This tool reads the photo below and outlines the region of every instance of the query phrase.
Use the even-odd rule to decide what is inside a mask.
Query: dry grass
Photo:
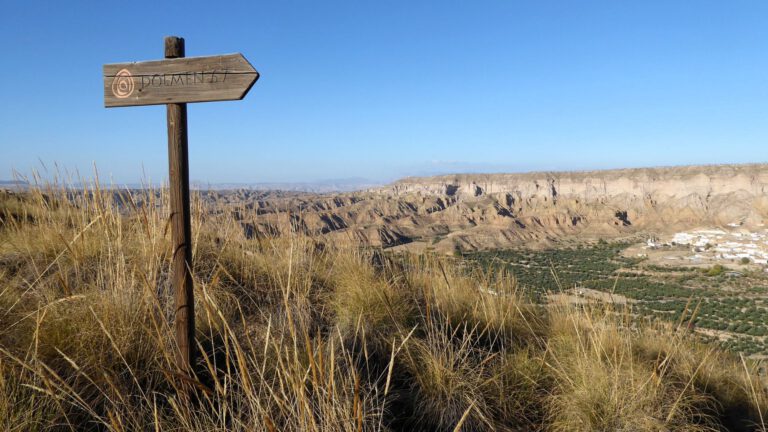
[[[453,260],[431,256],[388,256],[380,252],[343,250],[300,236],[246,238],[246,209],[210,208],[195,200],[193,211],[197,337],[200,358],[193,381],[185,380],[173,364],[174,343],[171,336],[172,300],[169,284],[169,239],[167,201],[163,191],[104,191],[94,187],[71,194],[57,187],[35,189],[23,195],[0,193],[0,429],[9,431],[78,430],[132,431],[264,431],[457,430],[656,431],[759,430],[768,404],[764,383],[744,361],[691,340],[689,335],[658,324],[637,326],[625,313],[600,307],[581,309],[565,305],[531,305],[519,297],[511,275],[472,273]],[[189,386],[194,386],[196,398],[186,397]]]

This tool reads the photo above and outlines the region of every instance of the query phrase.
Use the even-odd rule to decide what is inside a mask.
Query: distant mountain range
[[[268,182],[246,183],[206,183],[194,181],[190,185],[192,189],[203,190],[235,190],[242,189],[262,191],[270,190],[275,191],[307,192],[312,193],[347,192],[359,191],[381,186],[385,183],[362,178],[349,178],[345,179],[332,179],[309,182]]]
[[[315,194],[354,192],[382,186],[386,183],[360,178],[351,178],[347,179],[333,179],[310,182],[265,182],[249,183],[245,182],[237,183],[207,183],[193,180],[189,186],[194,190],[204,191],[209,190],[215,191],[238,190],[267,191],[304,192]],[[104,190],[112,187],[120,189],[142,189],[150,187],[157,188],[162,186],[158,184],[124,183],[123,184],[101,185]],[[29,182],[10,180],[0,180],[0,188],[13,189],[23,189],[30,186]],[[84,183],[73,183],[66,186],[71,189],[83,189]]]
[[[11,180],[0,180],[0,188],[11,189],[23,189],[28,187],[29,183],[25,181]]]

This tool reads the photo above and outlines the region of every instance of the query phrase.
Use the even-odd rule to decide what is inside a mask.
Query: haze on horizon
[[[209,2],[134,2],[128,9],[123,3],[53,3],[34,1],[5,3],[0,18],[0,45],[4,54],[0,77],[0,180],[11,178],[13,172],[54,166],[89,177],[95,163],[102,178],[132,184],[144,178],[158,182],[167,177],[165,108],[161,106],[104,109],[101,86],[101,64],[162,58],[162,36],[177,35],[186,38],[188,56],[242,52],[262,76],[244,101],[189,105],[190,169],[193,181],[213,183],[311,182],[326,179],[362,178],[382,182],[405,176],[465,172],[568,170],[699,164],[765,162],[768,137],[768,50],[768,3],[756,1],[722,2],[523,2],[486,1],[467,4],[436,2],[234,2],[223,8]]]

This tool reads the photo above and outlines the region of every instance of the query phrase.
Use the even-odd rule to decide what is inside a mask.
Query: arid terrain
[[[274,233],[289,225],[305,234],[325,236],[340,244],[419,250],[433,249],[439,252],[469,251],[518,247],[545,247],[556,242],[589,241],[672,234],[676,232],[699,227],[739,226],[745,229],[760,227],[768,215],[768,164],[752,164],[631,169],[579,172],[550,172],[515,174],[474,174],[402,179],[390,185],[359,192],[331,194],[306,194],[295,192],[272,194],[247,190],[202,192],[207,201],[242,204],[241,222],[249,235]]]
[[[768,278],[756,262],[736,268],[713,264],[658,266],[649,256],[659,252],[688,258],[704,236],[700,230],[676,231],[693,225],[723,225],[724,234],[708,231],[711,254],[744,254],[730,235],[762,224],[765,179],[760,166],[408,179],[382,189],[334,195],[254,191],[202,192],[192,206],[196,357],[191,376],[174,359],[178,350],[172,334],[175,306],[170,271],[174,250],[168,224],[170,212],[167,190],[145,191],[47,186],[0,194],[0,431],[86,430],[127,431],[490,431],[764,431],[768,394],[763,360],[768,349]],[[656,241],[620,241],[656,230],[670,232]],[[450,253],[388,253],[411,247],[416,251],[433,247]]]

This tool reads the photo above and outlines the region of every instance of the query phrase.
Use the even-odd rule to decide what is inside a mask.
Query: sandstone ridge
[[[248,235],[267,234],[289,226],[309,234],[324,236],[335,242],[366,246],[432,249],[442,252],[512,247],[546,245],[555,242],[669,233],[675,230],[706,226],[738,226],[748,230],[762,227],[768,215],[768,164],[649,168],[575,172],[547,172],[512,174],[465,174],[403,179],[390,185],[361,192],[327,195],[300,194],[283,197],[250,200],[245,196],[246,210],[239,214]],[[219,192],[210,192],[206,196],[223,199]]]

